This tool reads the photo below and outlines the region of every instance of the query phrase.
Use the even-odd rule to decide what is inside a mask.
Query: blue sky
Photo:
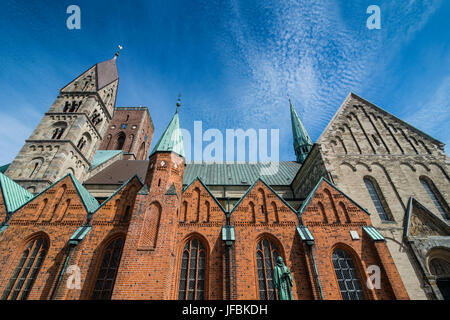
[[[120,80],[117,106],[148,106],[155,125],[154,145],[173,114],[178,93],[182,92],[181,126],[192,131],[195,119],[203,121],[203,129],[216,128],[225,133],[225,129],[273,128],[280,129],[280,160],[294,160],[287,94],[289,94],[313,141],[317,139],[349,92],[354,92],[415,126],[446,144],[450,143],[450,1],[434,0],[384,1],[380,0],[314,1],[247,0],[243,1],[192,0],[188,1],[86,1],[82,0],[60,1],[3,0],[0,12],[0,136],[0,164],[8,163],[13,159],[58,94],[58,90],[93,64],[110,59],[120,43],[124,48],[118,60]],[[76,3],[81,9],[81,30],[67,30],[66,25],[66,7]],[[381,7],[381,30],[366,29],[367,7],[373,4]]]

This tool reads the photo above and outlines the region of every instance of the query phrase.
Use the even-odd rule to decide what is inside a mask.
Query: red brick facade
[[[362,227],[371,225],[368,214],[324,179],[301,210],[301,223],[308,228],[314,238],[314,245],[304,242],[296,228],[300,222],[296,211],[260,179],[256,182],[228,215],[202,182],[198,178],[183,190],[184,159],[176,154],[167,152],[158,152],[151,157],[144,186],[138,178],[134,177],[93,212],[88,213],[78,190],[68,175],[12,214],[7,221],[8,227],[0,233],[0,295],[4,293],[20,262],[24,250],[33,239],[42,238],[49,246],[27,299],[91,299],[104,263],[107,250],[116,239],[124,240],[123,249],[117,257],[120,261],[111,294],[111,299],[179,299],[182,282],[180,278],[186,243],[196,238],[204,253],[204,280],[201,293],[204,299],[258,299],[269,291],[261,291],[261,273],[258,274],[257,246],[266,239],[274,253],[282,257],[293,275],[293,299],[342,299],[332,259],[334,249],[343,249],[352,259],[365,299],[409,299],[391,256],[384,241],[374,241]],[[80,243],[74,247],[67,262],[70,238],[82,225],[91,225],[91,229]],[[67,286],[71,274],[67,272],[58,280],[62,269],[75,265],[80,268],[80,289]],[[380,267],[380,289],[369,289],[366,284],[369,274],[368,267],[374,265]],[[235,228],[235,242],[228,248],[222,238],[222,228],[228,223]],[[5,205],[0,201],[0,215],[5,218]],[[355,231],[360,239],[353,240],[349,231]],[[109,285],[107,280],[102,286]]]
[[[110,123],[99,150],[123,150],[124,154],[124,159],[135,160],[146,160],[149,152],[154,130],[153,124],[147,108],[143,107],[139,107],[135,108],[114,108],[114,115]]]

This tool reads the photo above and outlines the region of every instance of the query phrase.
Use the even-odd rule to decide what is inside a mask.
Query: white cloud
[[[414,126],[427,133],[432,135],[446,144],[446,151],[449,152],[450,138],[450,130],[448,126],[450,122],[450,76],[446,76],[442,81],[426,104],[425,104],[416,111],[406,116],[405,120]]]

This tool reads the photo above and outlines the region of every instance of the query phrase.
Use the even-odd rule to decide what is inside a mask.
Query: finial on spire
[[[287,94],[288,100],[290,104],[291,108],[292,106],[292,104],[289,94]]]
[[[178,99],[176,104],[177,108],[176,111],[178,114],[178,110],[181,105],[181,92],[178,96]]]
[[[119,50],[115,53],[114,58],[114,59],[118,59],[116,58],[118,57],[120,52],[123,48],[123,46],[119,45],[118,46]]]

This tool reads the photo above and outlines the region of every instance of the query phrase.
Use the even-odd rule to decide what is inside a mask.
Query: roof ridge
[[[81,183],[70,173],[67,175],[69,175],[86,209],[88,214],[95,211],[100,205],[99,203]]]

